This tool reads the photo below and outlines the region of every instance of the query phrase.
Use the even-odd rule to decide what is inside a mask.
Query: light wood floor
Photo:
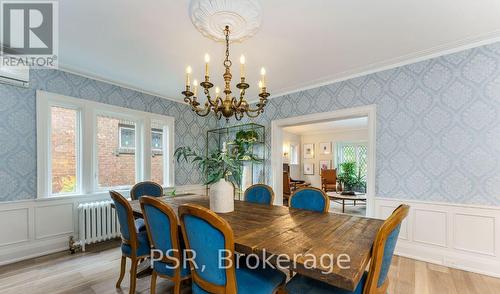
[[[117,248],[95,248],[90,252],[71,255],[67,253],[59,253],[6,266],[0,267],[0,293],[128,293],[128,275],[125,276],[121,289],[115,289],[115,283],[118,276],[120,252]],[[391,267],[389,293],[405,294],[403,293],[419,294],[434,293],[438,294],[455,293],[465,294],[469,293],[496,294],[500,293],[500,279],[462,271],[405,258],[395,256]],[[137,285],[137,293],[149,293],[149,276],[138,280]],[[172,284],[164,279],[158,279],[157,293],[170,293]],[[182,293],[190,293],[189,286],[185,286]]]

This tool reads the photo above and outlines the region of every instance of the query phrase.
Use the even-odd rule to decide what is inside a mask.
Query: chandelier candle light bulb
[[[204,57],[205,65],[205,76],[208,81],[209,73],[209,67],[210,57],[208,53],[206,53]]]
[[[197,97],[198,83],[199,82],[195,79],[194,81],[193,79],[193,91],[194,97]]]
[[[260,71],[261,77],[262,85],[261,89],[262,88],[266,87],[266,81],[265,79],[266,71],[264,67],[262,67]]]
[[[260,101],[255,104],[256,108],[252,108],[245,98],[246,91],[250,86],[245,80],[246,72],[245,68],[246,64],[246,58],[242,54],[240,58],[240,82],[236,84],[236,88],[240,91],[235,91],[231,89],[231,79],[232,81],[231,67],[232,63],[229,57],[230,33],[229,26],[225,26],[224,32],[226,48],[225,57],[223,64],[225,69],[223,76],[224,82],[224,89],[225,99],[220,99],[220,88],[215,86],[215,97],[213,98],[210,93],[210,89],[215,85],[209,81],[209,68],[210,56],[205,53],[205,80],[198,84],[203,88],[202,92],[206,94],[207,101],[204,107],[200,107],[200,103],[197,100],[197,94],[198,82],[194,79],[192,92],[190,89],[190,82],[192,69],[188,66],[186,70],[186,90],[181,93],[184,95],[184,101],[190,105],[192,110],[200,116],[206,116],[213,112],[218,119],[225,117],[227,121],[234,116],[236,120],[241,120],[245,115],[253,119],[263,112],[267,103],[267,99],[270,95],[266,90],[266,81],[265,76],[266,72],[264,68],[261,69],[261,80],[259,83],[260,91],[258,95]],[[232,96],[232,93],[239,93],[238,97]]]
[[[186,69],[186,87],[189,87],[190,85],[190,76],[192,72],[192,69],[189,65]]]
[[[240,60],[240,71],[241,81],[243,82],[245,78],[245,62],[246,60],[244,55],[241,55]]]

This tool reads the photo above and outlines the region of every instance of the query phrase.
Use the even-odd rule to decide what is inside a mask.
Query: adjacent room
[[[323,190],[329,198],[330,204],[330,211],[365,216],[366,211],[368,163],[368,117],[341,119],[287,127],[283,128],[283,183],[284,195],[289,196],[295,191],[304,187],[313,187]]]
[[[353,294],[498,294],[500,287],[500,0],[411,0],[403,1],[275,0],[36,0],[0,0],[0,293],[96,293]]]

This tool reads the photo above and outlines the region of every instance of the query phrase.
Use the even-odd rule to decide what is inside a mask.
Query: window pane
[[[298,164],[298,145],[290,145],[290,164]]]
[[[346,145],[348,146],[343,146],[343,162],[351,162],[356,161],[356,157],[355,146],[351,145]]]
[[[135,182],[135,173],[136,159],[134,150],[135,144],[135,123],[111,117],[97,116],[97,144],[98,166],[98,184],[99,188],[110,187],[132,186]],[[126,144],[124,149],[120,144],[120,136],[122,142]]]
[[[75,193],[77,188],[77,120],[78,114],[77,110],[58,107],[51,107],[51,171],[52,175],[51,184],[52,194]]]
[[[161,185],[164,185],[164,158],[163,154],[167,151],[163,147],[163,134],[164,134],[162,122],[152,121],[151,143],[152,149],[151,172],[151,180]]]
[[[135,130],[133,126],[120,124],[119,129],[119,140],[120,148],[127,149],[134,149],[135,147]]]

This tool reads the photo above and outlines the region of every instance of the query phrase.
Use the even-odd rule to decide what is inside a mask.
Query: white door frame
[[[317,113],[274,120],[271,123],[271,157],[272,179],[272,186],[276,196],[274,201],[276,205],[283,205],[283,185],[282,181],[283,167],[283,157],[282,153],[283,135],[283,127],[292,126],[304,124],[308,124],[332,120],[345,119],[362,116],[368,116],[368,139],[367,178],[367,216],[372,217],[375,215],[374,206],[375,208],[375,173],[376,123],[376,104],[351,108],[321,113]]]

